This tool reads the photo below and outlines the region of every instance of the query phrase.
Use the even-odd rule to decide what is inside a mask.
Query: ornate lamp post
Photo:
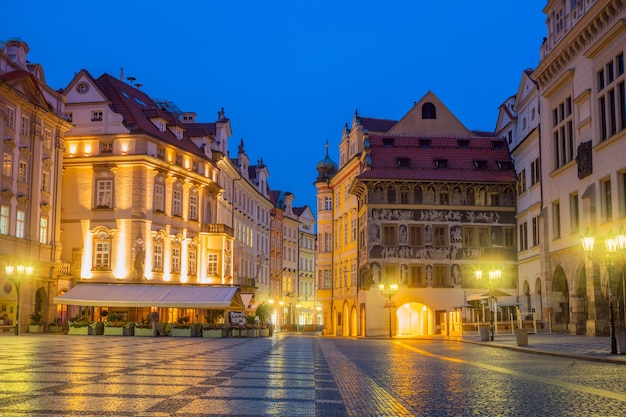
[[[9,281],[15,286],[16,290],[16,308],[15,331],[15,336],[19,335],[19,318],[20,296],[20,291],[21,283],[25,280],[32,276],[34,269],[32,266],[28,266],[20,264],[15,266],[11,265],[6,265],[5,272],[8,277]]]
[[[626,236],[623,231],[623,227],[621,227],[618,235],[605,239],[605,256],[603,260],[607,271],[609,306],[609,319],[611,346],[611,354],[617,354],[617,343],[615,329],[614,311],[611,281],[612,259],[617,255],[618,251],[623,251],[626,247]],[[588,227],[587,228],[585,234],[582,238],[582,243],[583,249],[587,254],[589,259],[593,261],[592,253],[594,248],[595,238],[590,235]]]
[[[387,297],[387,301],[383,307],[389,309],[389,338],[392,338],[392,309],[396,306],[391,300],[396,294],[398,290],[398,284],[391,284],[387,285],[383,284],[379,284],[379,288],[382,295]]]
[[[502,275],[501,269],[497,268],[488,272],[489,278],[487,282],[489,291],[489,296],[490,320],[490,340],[493,341],[494,339],[494,306],[492,294],[493,286],[494,282],[500,279]],[[482,270],[478,270],[474,272],[477,280],[481,281],[483,275]]]

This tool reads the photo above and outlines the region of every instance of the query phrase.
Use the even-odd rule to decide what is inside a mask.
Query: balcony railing
[[[224,224],[203,224],[202,227],[202,232],[209,233],[217,233],[226,234],[230,236],[234,236],[234,232],[232,228]]]

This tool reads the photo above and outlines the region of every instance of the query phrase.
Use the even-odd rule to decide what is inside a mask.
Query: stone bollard
[[[517,329],[516,331],[517,341],[517,345],[520,346],[527,346],[528,344],[528,336],[527,329]]]

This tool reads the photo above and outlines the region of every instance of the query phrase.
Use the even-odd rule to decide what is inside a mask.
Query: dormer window
[[[465,139],[459,139],[458,141],[458,145],[459,149],[469,149],[469,140]]]
[[[497,161],[498,165],[501,170],[511,170],[513,169],[513,165],[511,161]]]
[[[492,149],[496,150],[500,150],[504,149],[504,141],[500,140],[496,140],[498,141],[492,141]]]
[[[396,160],[399,168],[410,168],[410,159],[406,157],[398,157]]]
[[[92,111],[91,114],[91,121],[102,121],[103,119],[103,112],[101,111]]]
[[[419,145],[421,149],[430,149],[431,147],[431,140],[429,139],[420,139],[419,141]]]
[[[394,138],[383,138],[383,147],[386,148],[393,148],[394,146]]]
[[[474,160],[474,164],[476,168],[477,169],[482,170],[486,170],[487,168],[487,161],[485,160]]]
[[[435,164],[438,169],[447,169],[448,167],[448,160],[446,159],[435,159]]]

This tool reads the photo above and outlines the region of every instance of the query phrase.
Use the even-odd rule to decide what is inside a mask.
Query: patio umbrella
[[[501,290],[497,289],[491,291],[491,296],[492,297],[496,298],[500,297],[511,296],[511,294],[509,294]],[[488,298],[490,295],[489,291],[481,295]]]

